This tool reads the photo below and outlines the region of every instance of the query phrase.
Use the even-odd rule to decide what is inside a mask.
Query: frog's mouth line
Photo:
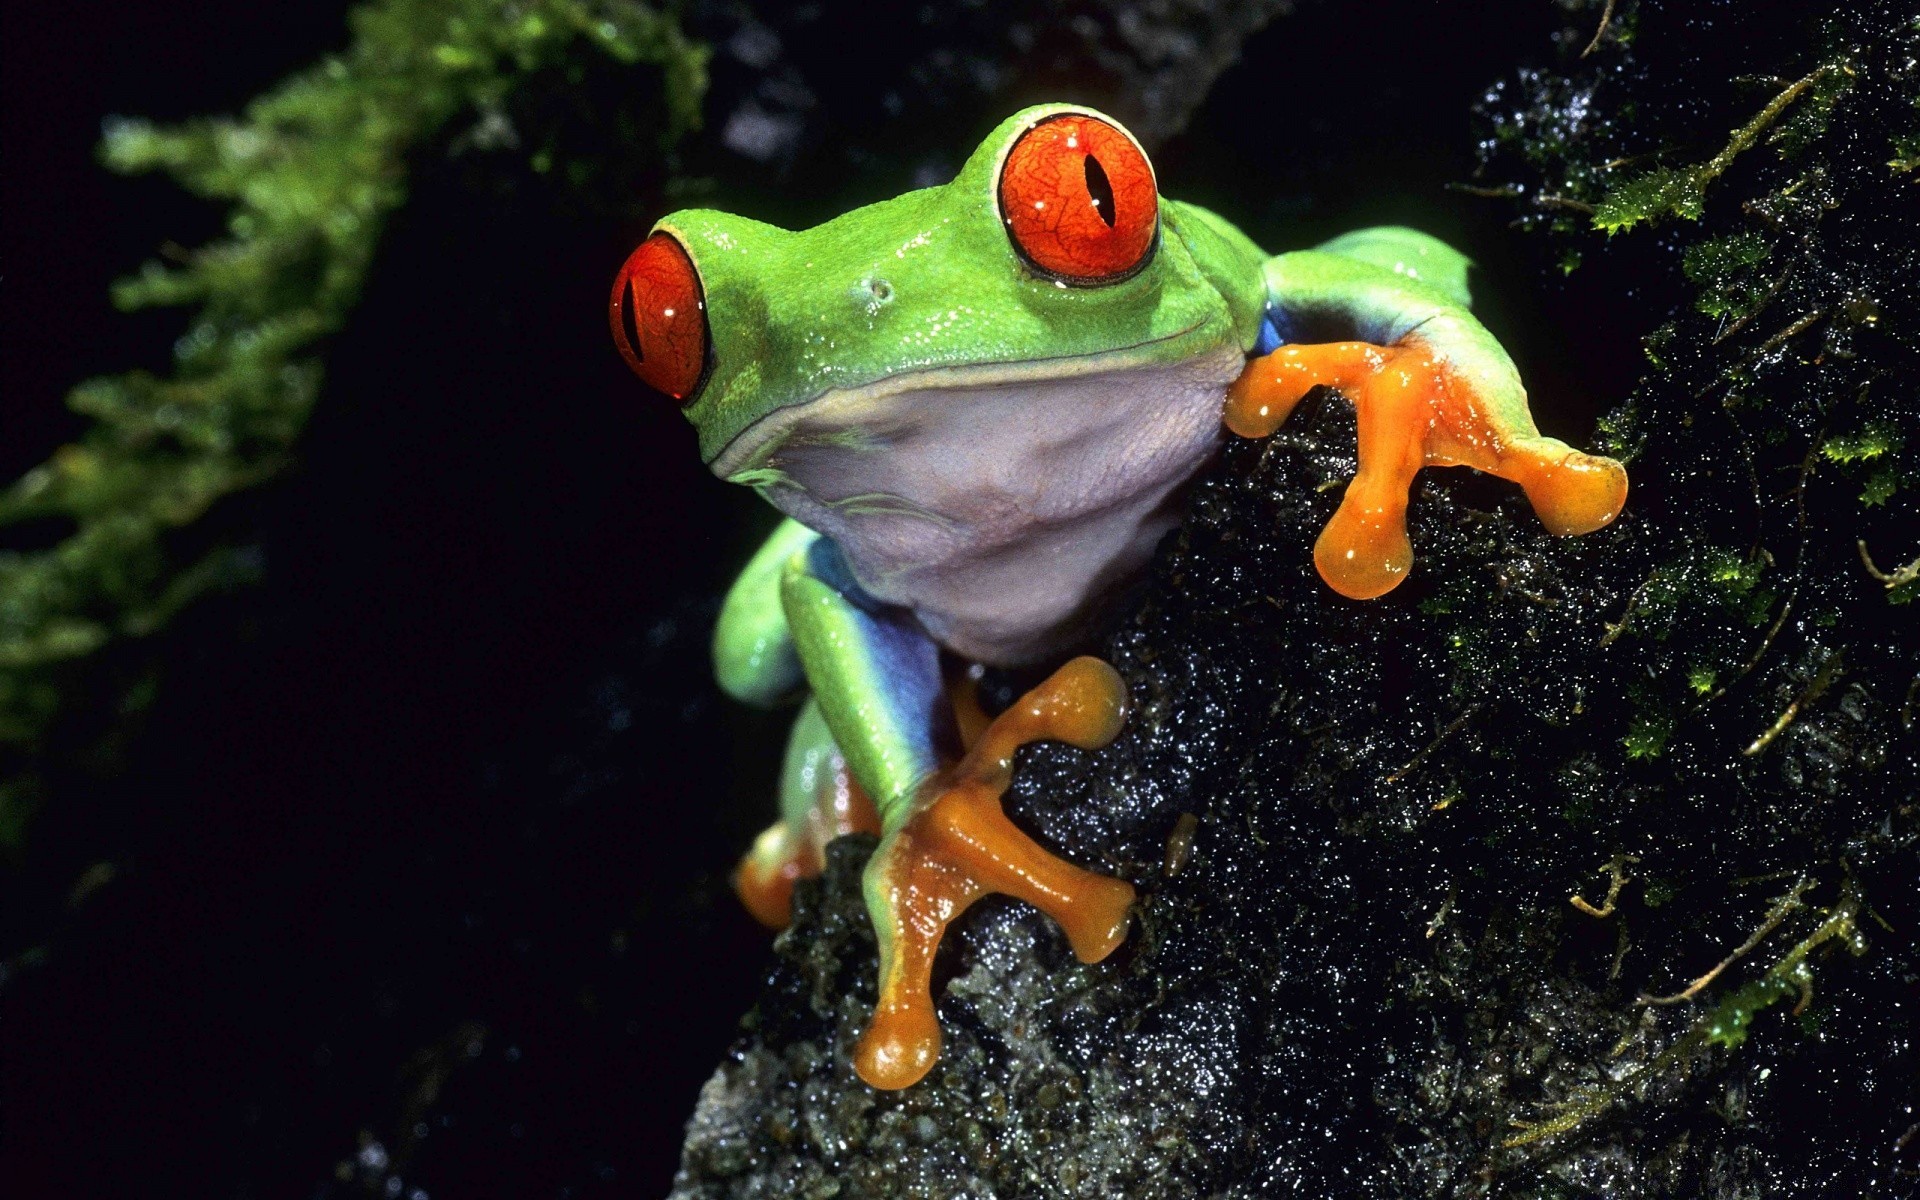
[[[858,407],[911,391],[958,391],[1098,375],[1141,366],[1153,349],[1190,337],[1213,323],[1204,319],[1189,327],[1118,350],[1026,360],[1015,363],[992,363],[922,368],[904,371],[850,389],[829,389],[801,401],[786,405],[739,432],[709,464],[715,475],[728,480],[761,467],[763,452],[781,444],[790,432],[820,406],[830,403],[840,408]],[[1217,347],[1197,348],[1195,358]]]

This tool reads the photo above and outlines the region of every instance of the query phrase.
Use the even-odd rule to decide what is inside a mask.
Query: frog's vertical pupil
[[[1064,286],[1097,286],[1122,280],[1141,269],[1152,257],[1159,211],[1152,170],[1143,153],[1124,131],[1092,115],[1067,112],[1046,117],[1022,132],[1007,150],[999,178],[1000,211],[1014,250],[1041,274]]]
[[[1084,173],[1089,194],[1092,198],[1094,206],[1102,219],[1109,228],[1114,227],[1117,217],[1111,184],[1103,167],[1095,155],[1089,154],[1084,159]]]
[[[645,362],[645,358],[634,315],[636,302],[631,277],[625,282],[620,309],[622,330],[637,361]]]

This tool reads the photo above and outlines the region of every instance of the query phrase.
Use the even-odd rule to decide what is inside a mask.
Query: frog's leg
[[[781,818],[763,832],[737,866],[732,881],[745,907],[761,922],[777,929],[789,922],[793,882],[820,873],[825,842],[845,832],[878,830],[870,802],[855,788],[814,704],[804,706],[790,734],[781,783]],[[768,538],[730,589],[723,604],[712,647],[716,678],[723,690],[738,700],[760,707],[774,707],[803,693],[805,680],[780,599],[780,574],[787,560],[810,545],[819,535],[788,518]]]
[[[792,700],[804,690],[805,680],[781,603],[781,573],[788,559],[811,544],[820,535],[790,518],[783,519],[728,590],[714,634],[712,652],[716,678],[722,690],[737,700],[757,707],[771,708]]]
[[[813,698],[805,702],[790,734],[781,775],[779,819],[760,834],[736,869],[733,880],[736,892],[752,915],[771,929],[782,929],[791,921],[791,893],[796,881],[817,876],[824,869],[824,849],[833,839],[851,833],[880,833],[879,818],[872,802],[852,777]]]
[[[1059,922],[1082,961],[1099,961],[1124,940],[1134,890],[1127,883],[1082,870],[1043,849],[1006,819],[1000,804],[1018,746],[1048,738],[1094,749],[1116,736],[1124,716],[1125,688],[1111,668],[1092,658],[1075,659],[982,730],[972,748],[947,767],[940,764],[957,742],[953,713],[944,693],[937,649],[906,613],[875,603],[851,577],[832,542],[822,540],[788,562],[782,594],[796,645],[824,717],[856,780],[876,799],[884,836],[865,872],[865,896],[879,942],[879,999],[856,1051],[855,1068],[874,1087],[900,1089],[920,1080],[938,1057],[941,1036],[929,986],[934,954],[948,924],[983,894],[1000,893],[1028,901]]]
[[[1515,366],[1496,340],[1464,307],[1464,273],[1440,262],[1430,283],[1382,264],[1425,238],[1410,231],[1368,231],[1383,235],[1369,242],[1356,234],[1322,249],[1278,255],[1263,266],[1270,304],[1260,352],[1229,391],[1224,420],[1234,433],[1253,438],[1273,433],[1312,386],[1336,386],[1354,403],[1358,420],[1359,468],[1337,511],[1315,544],[1315,564],[1330,587],[1354,599],[1378,596],[1396,587],[1409,571],[1413,557],[1405,526],[1406,500],[1416,471],[1426,465],[1468,465],[1521,485],[1548,530],[1564,535],[1589,532],[1612,522],[1625,502],[1628,481],[1622,464],[1539,434]]]

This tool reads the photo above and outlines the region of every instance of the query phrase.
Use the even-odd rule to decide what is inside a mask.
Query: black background
[[[349,1195],[369,1176],[335,1177],[371,1135],[412,1187],[437,1195],[663,1194],[684,1120],[765,966],[765,937],[726,895],[725,870],[768,815],[782,719],[736,712],[704,680],[704,643],[715,597],[769,522],[751,495],[705,475],[683,419],[632,381],[607,343],[600,309],[607,278],[645,225],[594,217],[535,183],[476,197],[454,172],[427,168],[391,229],[355,322],[328,347],[328,380],[294,473],[216,515],[263,547],[265,584],[185,617],[151,715],[113,773],[65,776],[4,893],[6,952],[44,948],[0,989],[0,1115],[9,1195]],[[1618,308],[1632,296],[1588,272],[1563,285],[1522,255],[1495,205],[1444,189],[1471,171],[1471,101],[1494,79],[1551,54],[1552,6],[1523,4],[1464,18],[1457,5],[1308,6],[1257,35],[1184,134],[1155,155],[1164,191],[1214,207],[1278,250],[1370,223],[1406,220],[1449,238],[1478,260],[1481,312],[1517,355],[1547,432],[1578,438],[1594,412],[1631,382]],[[12,8],[5,23],[4,402],[0,465],[10,479],[83,427],[60,399],[89,374],[165,366],[180,313],[115,313],[106,286],[168,241],[193,246],[219,233],[221,214],[160,178],[115,178],[92,159],[102,117],[121,112],[168,120],[230,110],[347,38],[342,6],[209,2],[179,6],[92,1]],[[737,162],[713,154],[719,204],[775,221],[810,221],[886,193],[837,195]],[[926,135],[963,154],[1002,113]],[[113,879],[73,906],[67,891],[93,862],[113,863]]]

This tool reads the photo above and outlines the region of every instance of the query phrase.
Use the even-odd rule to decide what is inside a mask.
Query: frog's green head
[[[699,434],[701,455],[723,476],[739,477],[755,468],[755,430],[768,416],[837,393],[879,397],[1162,366],[1254,343],[1263,301],[1257,247],[1207,211],[1159,198],[1151,166],[1138,144],[1119,125],[1080,106],[1048,105],[1023,110],[996,128],[951,182],[865,207],[798,233],[712,210],[682,210],[662,219],[616,277],[609,311],[615,341],[644,381],[679,400]]]

